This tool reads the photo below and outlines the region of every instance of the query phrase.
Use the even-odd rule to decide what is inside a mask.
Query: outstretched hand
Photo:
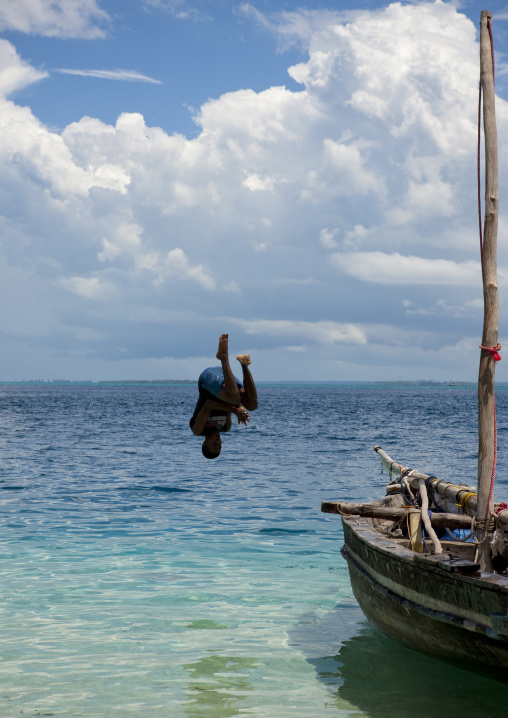
[[[250,416],[246,410],[242,407],[239,407],[236,411],[236,415],[238,419],[238,423],[247,426],[250,420]]]

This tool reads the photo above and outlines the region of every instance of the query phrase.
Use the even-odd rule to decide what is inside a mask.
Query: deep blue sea
[[[237,426],[224,438],[222,455],[215,462],[204,459],[188,424],[198,394],[196,385],[137,384],[4,384],[0,386],[0,507],[1,511],[0,642],[0,718],[43,716],[214,718],[253,716],[257,718],[430,718],[497,718],[508,714],[508,687],[428,659],[402,648],[377,634],[363,617],[352,594],[346,565],[341,556],[342,534],[339,517],[320,513],[323,499],[366,500],[383,495],[387,478],[372,447],[379,443],[395,460],[441,478],[476,483],[476,389],[471,387],[332,384],[260,385],[259,404],[249,427]],[[508,386],[496,391],[499,441],[496,500],[508,499]]]

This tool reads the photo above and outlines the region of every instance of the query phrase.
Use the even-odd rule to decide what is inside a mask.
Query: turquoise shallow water
[[[469,389],[356,386],[261,386],[259,407],[250,426],[237,428],[225,437],[223,455],[216,461],[206,461],[187,425],[197,395],[195,386],[141,385],[3,385],[0,389],[0,508],[2,517],[0,595],[0,715],[4,718],[35,715],[192,717],[265,716],[270,718],[371,716],[376,718],[431,717],[446,704],[446,716],[505,716],[508,687],[426,659],[393,644],[368,627],[352,595],[346,566],[340,555],[341,533],[339,518],[319,513],[322,499],[362,500],[381,494],[386,481],[372,448],[377,442],[398,460],[443,477],[475,482],[475,390]],[[501,388],[497,395],[499,432],[498,498],[507,497],[506,476],[508,391]]]

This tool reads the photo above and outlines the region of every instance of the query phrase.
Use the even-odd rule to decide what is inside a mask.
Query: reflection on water
[[[404,648],[386,638],[366,624],[356,636],[345,641],[337,655],[320,658],[307,659],[315,668],[319,679],[333,689],[337,708],[342,710],[347,705],[357,708],[370,718],[430,718],[442,713],[448,718],[504,718],[507,714],[508,686],[453,667]]]
[[[255,668],[259,663],[253,658],[212,654],[193,663],[188,664],[183,667],[190,672],[191,680],[188,686],[187,695],[191,696],[189,701],[183,704],[186,714],[191,718],[231,718],[239,713],[246,692],[252,691],[253,687],[252,683],[249,679],[249,669]],[[249,713],[243,708],[242,714]]]

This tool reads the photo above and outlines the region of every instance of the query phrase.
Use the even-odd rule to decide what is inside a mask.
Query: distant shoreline
[[[84,384],[88,385],[115,384],[188,384],[190,385],[197,384],[197,380],[175,380],[169,379],[139,380],[135,379],[129,380],[61,380],[54,379],[52,380],[42,380],[29,379],[25,380],[0,381],[0,385],[19,384],[50,385],[67,385]]]
[[[328,385],[346,386],[350,385],[373,386],[426,387],[445,387],[449,385],[450,389],[464,387],[476,387],[477,383],[473,381],[456,381],[453,385],[448,381],[420,380],[344,380],[340,381],[334,380],[285,380],[281,381],[272,380],[268,381],[257,381],[258,386],[278,385],[279,386]],[[0,385],[78,385],[197,385],[197,380],[155,379],[151,380],[141,379],[107,380],[66,380],[54,379],[50,380],[28,379],[26,380],[0,381]],[[496,382],[498,386],[508,385],[508,382]]]

